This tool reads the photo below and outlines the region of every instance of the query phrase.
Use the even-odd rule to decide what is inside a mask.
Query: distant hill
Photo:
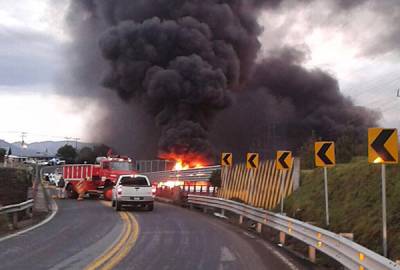
[[[58,149],[63,146],[67,144],[69,144],[75,147],[75,142],[67,141],[44,141],[42,142],[36,142],[28,144],[28,148],[31,148],[37,150],[41,152],[46,152],[52,155],[56,154]],[[77,145],[78,149],[88,146],[88,147],[92,147],[94,145],[91,143],[84,143],[78,142]]]
[[[41,152],[36,149],[32,148],[27,148],[25,149],[20,146],[22,145],[9,143],[5,141],[0,139],[0,148],[3,148],[7,150],[10,148],[13,155],[22,156],[34,156],[38,154],[37,152]]]
[[[22,148],[21,144],[17,142],[13,143],[9,143],[5,141],[0,139],[0,148],[8,149],[11,148],[12,154],[19,156],[55,156],[58,149],[66,144],[70,144],[75,146],[75,142],[67,141],[50,141],[36,142],[27,144],[28,148]],[[86,146],[91,147],[94,145],[90,143],[83,143],[77,142],[78,150]]]

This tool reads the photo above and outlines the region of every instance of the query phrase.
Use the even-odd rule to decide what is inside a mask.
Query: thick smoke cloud
[[[275,156],[275,151],[281,149],[296,149],[312,136],[326,140],[334,140],[345,134],[353,136],[360,141],[365,140],[366,128],[376,125],[379,115],[363,107],[355,106],[350,99],[340,93],[338,82],[330,75],[320,69],[307,70],[301,65],[305,58],[302,52],[287,48],[258,63],[243,92],[234,95],[236,99],[232,107],[221,113],[217,120],[217,124],[212,136],[213,141],[220,146],[220,150],[229,149],[234,149],[237,156],[244,156],[245,151],[255,151],[260,152],[269,157]],[[223,123],[234,121],[236,125],[227,125]]]
[[[115,90],[123,100],[139,99],[144,103],[147,110],[154,118],[161,131],[159,146],[162,155],[172,153],[178,156],[200,154],[209,159],[212,155],[212,149],[208,139],[209,129],[215,114],[230,104],[229,90],[236,90],[247,80],[260,47],[257,37],[262,32],[256,21],[255,8],[267,4],[260,1],[176,1],[165,1],[84,1],[81,6],[89,15],[109,24],[109,28],[101,35],[99,43],[103,57],[110,63],[110,68],[103,81],[103,86]]]
[[[158,148],[161,155],[167,157],[171,153],[179,157],[192,157],[198,155],[210,160],[213,155],[213,142],[219,150],[244,152],[256,144],[253,138],[259,138],[262,133],[270,134],[282,129],[280,141],[291,147],[297,147],[313,130],[323,137],[335,138],[350,129],[358,130],[374,122],[367,110],[353,106],[351,101],[341,95],[336,80],[320,70],[308,71],[301,66],[302,55],[291,49],[276,53],[267,59],[256,61],[260,47],[258,38],[262,31],[257,22],[258,13],[264,8],[272,9],[279,6],[280,1],[242,0],[185,0],[122,0],[118,1],[98,0],[81,0],[72,2],[71,17],[85,18],[73,29],[80,52],[87,51],[90,57],[83,55],[77,66],[84,67],[85,72],[96,72],[96,76],[106,68],[102,81],[104,87],[114,90],[126,104],[135,109],[127,109],[123,123],[141,121],[133,111],[140,109],[147,112],[154,120],[156,127],[144,129],[150,133],[149,139],[159,132]],[[127,144],[143,144],[143,140],[131,140],[137,131],[130,129],[125,133],[123,124],[119,133]],[[88,95],[108,96],[101,87],[89,87]],[[113,125],[103,126],[107,130],[121,122],[118,117],[114,117]],[[84,40],[83,44],[78,43],[80,38]],[[112,137],[113,132],[105,133]],[[144,116],[143,121],[148,122]]]

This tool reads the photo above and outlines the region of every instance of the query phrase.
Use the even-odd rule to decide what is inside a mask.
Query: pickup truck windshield
[[[150,186],[146,178],[142,177],[123,177],[120,182],[120,185],[125,186],[143,186],[148,187]]]
[[[133,170],[133,168],[132,163],[128,162],[111,162],[111,169],[114,170],[129,171]]]

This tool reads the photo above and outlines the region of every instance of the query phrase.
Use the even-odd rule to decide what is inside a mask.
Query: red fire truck
[[[77,198],[80,191],[92,197],[100,197],[102,194],[106,200],[111,200],[112,188],[120,175],[130,175],[138,173],[134,169],[134,164],[131,159],[125,156],[113,156],[109,157],[100,157],[96,159],[96,164],[85,164],[63,165],[63,177],[66,183],[66,193],[68,198]]]

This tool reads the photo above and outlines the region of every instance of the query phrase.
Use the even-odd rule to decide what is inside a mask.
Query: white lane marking
[[[226,247],[225,246],[221,247],[220,263],[221,262],[231,262],[236,260],[236,259],[232,252]]]
[[[257,238],[253,235],[247,232],[242,232],[243,234],[252,239],[253,239]]]
[[[33,226],[23,230],[17,232],[0,238],[0,242],[4,241],[11,238],[18,236],[33,230],[44,225],[53,219],[55,215],[56,215],[58,211],[58,207],[55,201],[53,199],[52,202],[52,211],[51,215],[41,222]]]
[[[219,267],[218,265],[218,270],[223,270],[224,268],[224,264],[227,263],[235,261],[236,259],[232,252],[226,246],[222,246],[224,247],[221,247],[220,260]]]
[[[259,244],[260,243],[274,255],[284,262],[291,270],[300,270],[299,268],[288,259],[284,256],[278,251],[276,250],[272,247],[263,241],[262,240],[258,240]]]

